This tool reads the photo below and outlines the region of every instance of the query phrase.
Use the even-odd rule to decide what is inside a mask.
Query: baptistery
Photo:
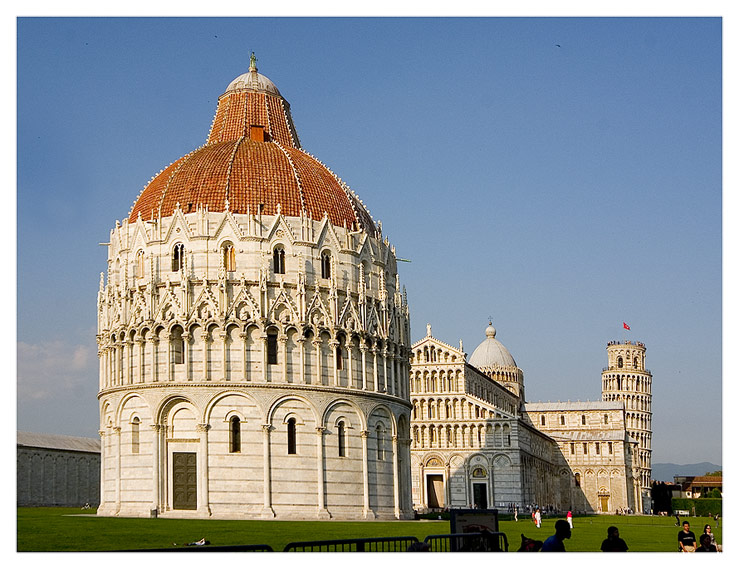
[[[271,80],[258,73],[253,53],[249,70],[232,81],[220,97],[206,143],[162,169],[140,192],[129,213],[109,232],[107,274],[101,273],[97,304],[98,328],[100,430],[102,455],[100,516],[338,519],[407,518],[413,515],[410,493],[409,313],[405,293],[399,286],[395,251],[361,200],[335,173],[301,147],[288,103]]]

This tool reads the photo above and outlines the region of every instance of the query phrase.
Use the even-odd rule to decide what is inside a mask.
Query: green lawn
[[[115,518],[96,517],[78,509],[56,508],[17,508],[17,551],[115,551],[133,549],[167,548],[205,538],[215,545],[269,544],[276,551],[281,551],[288,542],[297,541],[397,536],[415,536],[421,541],[428,535],[449,533],[449,521],[330,522],[187,520]],[[568,551],[598,551],[608,526],[616,525],[631,551],[676,551],[678,529],[674,524],[674,518],[631,516],[590,516],[575,518],[572,537],[564,543]],[[539,530],[526,518],[517,522],[507,519],[500,520],[500,529],[507,534],[511,552],[520,546],[520,534],[543,540],[553,533],[555,518],[545,518]],[[722,527],[716,528],[708,518],[687,518],[697,536],[702,532],[705,523],[711,523],[720,544]]]

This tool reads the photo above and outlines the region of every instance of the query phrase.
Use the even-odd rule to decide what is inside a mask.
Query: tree
[[[718,477],[722,477],[722,470],[718,470],[714,472],[708,472],[704,475],[707,476]]]

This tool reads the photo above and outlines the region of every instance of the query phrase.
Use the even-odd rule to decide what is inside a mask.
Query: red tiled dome
[[[133,222],[140,216],[145,220],[172,215],[178,203],[184,213],[194,212],[199,207],[207,207],[209,211],[230,211],[240,214],[261,212],[266,215],[275,215],[279,203],[282,215],[298,217],[302,215],[318,220],[326,213],[332,224],[374,233],[375,225],[369,213],[352,192],[319,161],[302,150],[291,118],[289,105],[270,80],[259,74],[253,62],[249,72],[235,79],[220,98],[211,130],[206,145],[177,160],[157,175],[145,188],[131,210],[129,221]]]

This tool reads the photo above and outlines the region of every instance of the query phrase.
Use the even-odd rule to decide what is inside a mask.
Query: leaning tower
[[[650,489],[651,484],[651,453],[652,419],[651,405],[652,395],[652,374],[645,366],[646,347],[642,342],[622,341],[610,341],[607,346],[608,366],[602,371],[602,401],[624,401],[626,429],[632,440],[636,442],[635,473],[640,490]]]

